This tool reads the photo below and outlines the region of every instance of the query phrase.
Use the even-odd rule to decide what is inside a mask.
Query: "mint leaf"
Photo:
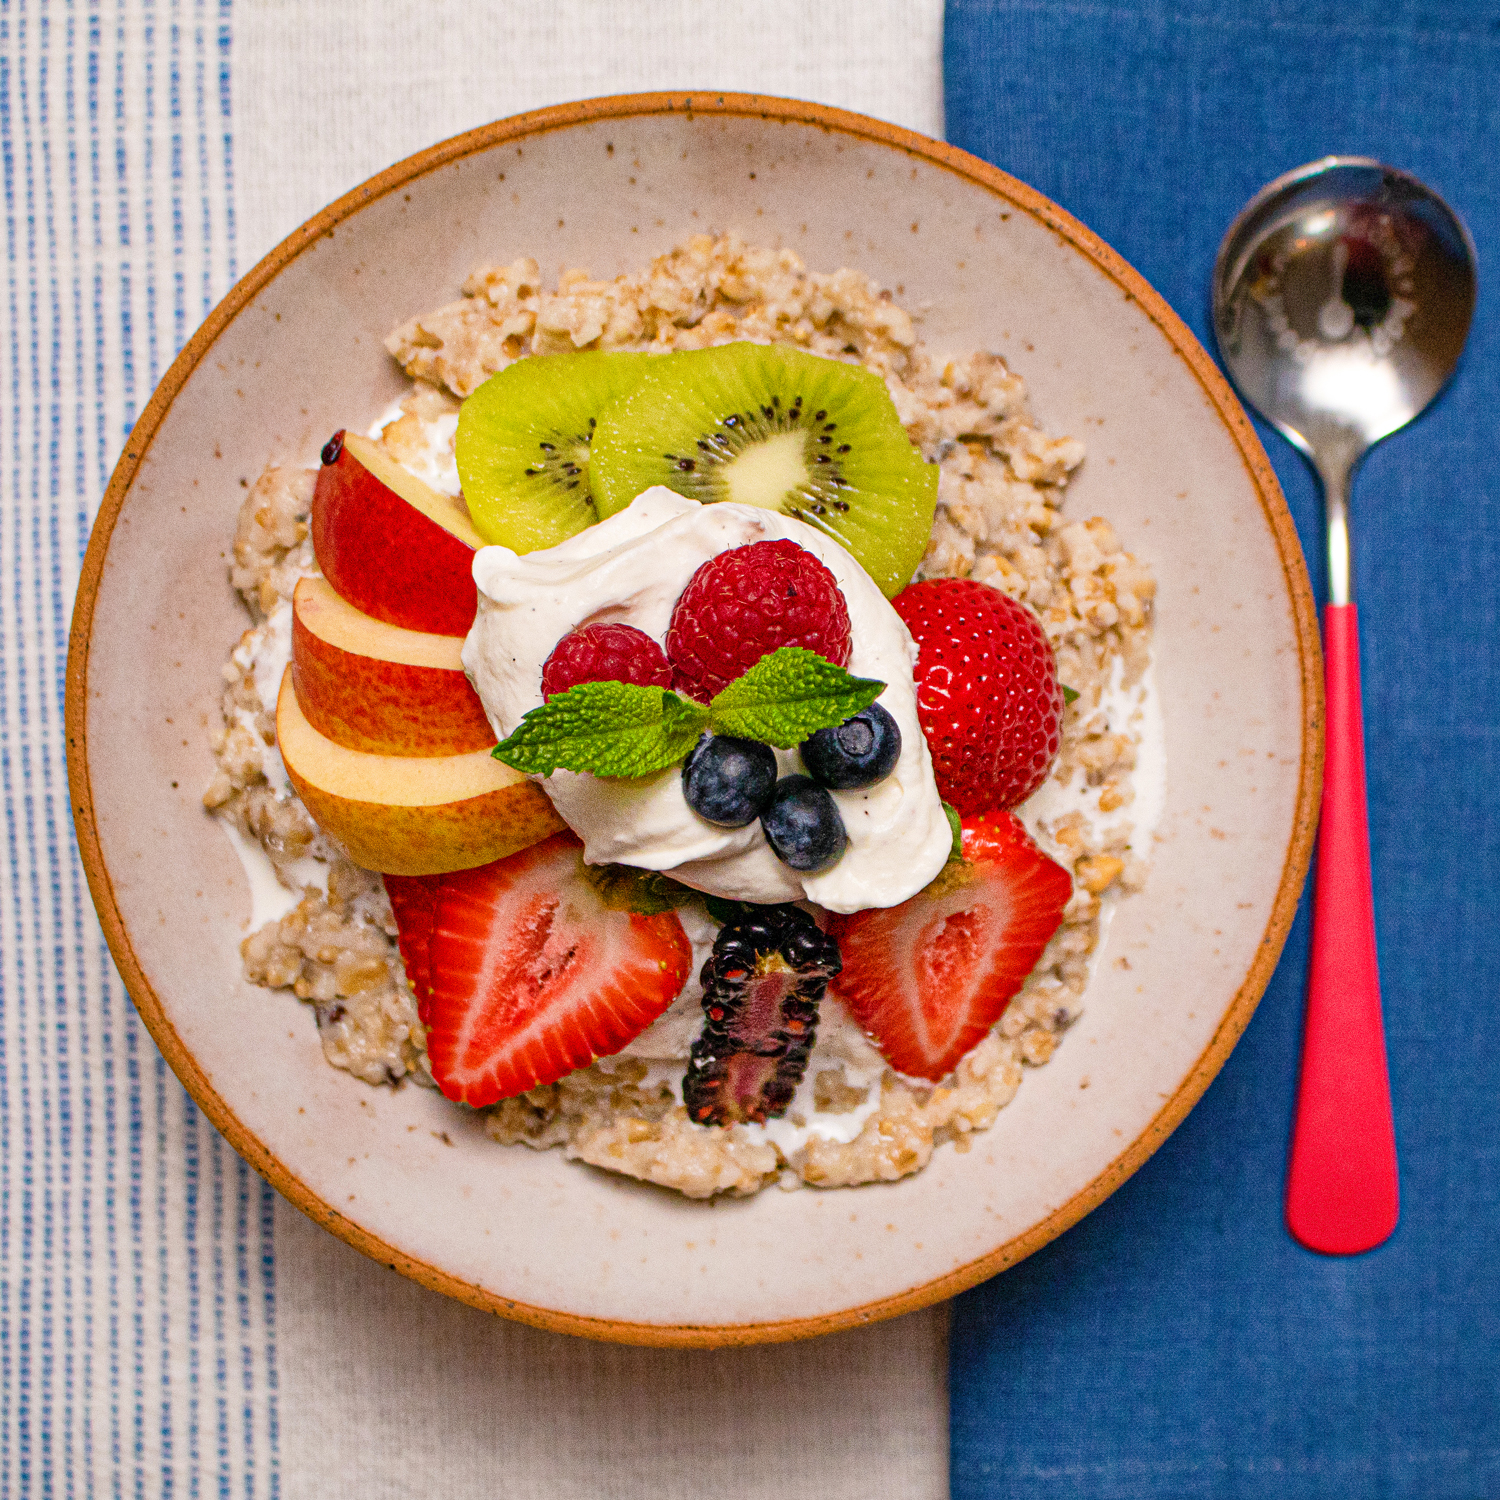
[[[873,703],[886,686],[882,681],[854,677],[809,649],[785,646],[769,653],[717,695],[709,706],[714,732],[756,740],[784,749],[794,748],[819,729],[836,726]]]
[[[702,899],[698,893],[661,873],[620,864],[590,865],[580,862],[584,878],[592,885],[607,908],[652,915],[668,912]]]
[[[1077,691],[1066,685],[1062,685],[1061,689],[1066,706],[1077,700],[1080,695]]]
[[[578,684],[528,712],[510,736],[492,751],[493,757],[526,774],[551,775],[558,767],[610,777],[641,777],[683,760],[707,725],[706,710],[666,689],[606,681]]]
[[[878,680],[857,678],[809,650],[789,646],[768,654],[716,697],[707,709],[668,690],[610,681],[579,684],[527,713],[511,735],[491,752],[495,758],[526,774],[550,775],[559,768],[606,777],[642,777],[684,760],[705,729],[790,749],[819,729],[838,725],[875,701],[886,685]]]
[[[751,904],[714,895],[705,895],[703,899],[707,912],[711,919],[722,926],[742,920],[753,913],[756,909]]]
[[[944,801],[941,805],[951,830],[952,840],[950,859],[962,859],[962,827],[959,815],[953,806]]]

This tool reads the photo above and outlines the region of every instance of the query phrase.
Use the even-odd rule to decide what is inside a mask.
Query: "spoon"
[[[1415,178],[1368,158],[1331,156],[1281,176],[1257,193],[1231,225],[1217,254],[1213,277],[1213,321],[1221,355],[1238,392],[1309,459],[1322,484],[1327,526],[1329,600],[1324,612],[1326,747],[1303,1048],[1286,1196],[1287,1227],[1302,1245],[1327,1254],[1351,1254],[1374,1248],[1391,1235],[1399,1215],[1397,1160],[1379,992],[1368,835],[1357,630],[1349,535],[1350,478],[1370,447],[1413,420],[1435,398],[1453,372],[1466,339],[1475,299],[1475,255],[1467,230],[1445,203]]]

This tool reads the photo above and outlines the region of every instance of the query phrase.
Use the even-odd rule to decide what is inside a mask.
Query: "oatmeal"
[[[602,281],[571,271],[549,292],[531,259],[475,271],[460,300],[400,326],[386,342],[414,386],[376,431],[384,453],[440,491],[458,492],[453,446],[459,402],[496,371],[527,355],[581,349],[672,351],[743,341],[786,344],[862,365],[882,378],[909,436],[940,469],[936,517],[917,579],[971,578],[1030,606],[1043,625],[1063,682],[1077,695],[1063,716],[1061,749],[1048,781],[1017,813],[1043,848],[1072,874],[1073,892],[1039,963],[986,1037],[937,1085],[897,1075],[830,995],[807,1071],[784,1118],[709,1128],[690,1122],[681,1091],[685,1046],[699,1021],[696,977],[671,1009],[623,1051],[483,1111],[486,1131],[501,1143],[560,1148],[570,1157],[696,1196],[894,1180],[922,1168],[945,1141],[962,1151],[1016,1093],[1026,1068],[1044,1065],[1081,1008],[1111,906],[1143,882],[1153,795],[1136,771],[1153,706],[1148,690],[1153,578],[1103,519],[1064,516],[1067,479],[1085,457],[1080,442],[1043,434],[1029,414],[1023,382],[993,353],[935,362],[921,346],[910,315],[859,272],[809,273],[791,251],[754,248],[728,237],[695,237],[639,274]],[[204,801],[267,859],[295,903],[241,944],[247,978],[310,1003],[327,1060],[372,1084],[431,1083],[425,1034],[396,944],[396,926],[380,877],[355,867],[313,821],[291,788],[275,744],[275,697],[289,649],[292,591],[315,568],[308,522],[315,472],[272,468],[251,489],[240,512],[231,575],[255,622],[226,664],[214,778]],[[713,927],[684,913],[697,973]]]

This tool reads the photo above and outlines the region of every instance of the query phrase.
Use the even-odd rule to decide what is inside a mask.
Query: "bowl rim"
[[[175,358],[134,425],[112,474],[90,534],[73,611],[66,668],[65,719],[69,784],[79,853],[105,937],[127,991],[158,1048],[197,1104],[240,1155],[294,1206],[360,1252],[419,1283],[483,1310],[540,1328],[610,1342],[663,1347],[718,1347],[797,1340],[875,1322],[942,1301],[1019,1262],[1065,1231],[1122,1185],[1173,1132],[1223,1066],[1267,986],[1288,935],[1311,859],[1320,803],[1324,740],[1322,653],[1314,595],[1297,533],[1271,464],[1245,412],[1209,355],[1170,306],[1122,257],[1073,216],[1024,183],[967,152],[892,124],[825,105],[760,95],[706,91],[612,95],[525,112],[459,134],[395,164],[339,198],[287,237],[234,285]],[[1153,322],[1202,389],[1239,451],[1280,556],[1290,597],[1301,679],[1301,752],[1294,818],[1276,894],[1254,960],[1208,1044],[1179,1086],[1135,1139],[1097,1176],[1039,1223],[962,1267],[862,1306],[806,1318],[723,1325],[641,1323],[581,1316],[505,1298],[406,1253],[345,1218],[298,1178],[232,1111],[182,1042],[135,954],[103,857],[90,784],[87,733],[88,671],[94,612],[109,544],[136,475],[176,396],[225,328],[303,251],[367,204],[446,164],[511,141],[598,122],[659,115],[742,117],[805,125],[893,148],[982,187],[1038,221],[1095,264]]]

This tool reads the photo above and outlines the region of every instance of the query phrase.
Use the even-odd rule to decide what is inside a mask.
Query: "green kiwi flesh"
[[[634,391],[602,414],[591,449],[590,482],[601,519],[616,513],[651,485],[663,485],[704,503],[727,501],[756,505],[797,518],[837,539],[891,598],[907,584],[929,542],[939,473],[909,441],[882,379],[864,368],[785,346],[738,342],[654,358]]]
[[[463,493],[474,527],[486,541],[523,553],[554,546],[598,520],[589,480],[591,442],[602,411],[634,389],[652,356],[643,353],[586,351],[523,358],[506,367],[477,388],[461,407],[455,443],[456,462]]]

